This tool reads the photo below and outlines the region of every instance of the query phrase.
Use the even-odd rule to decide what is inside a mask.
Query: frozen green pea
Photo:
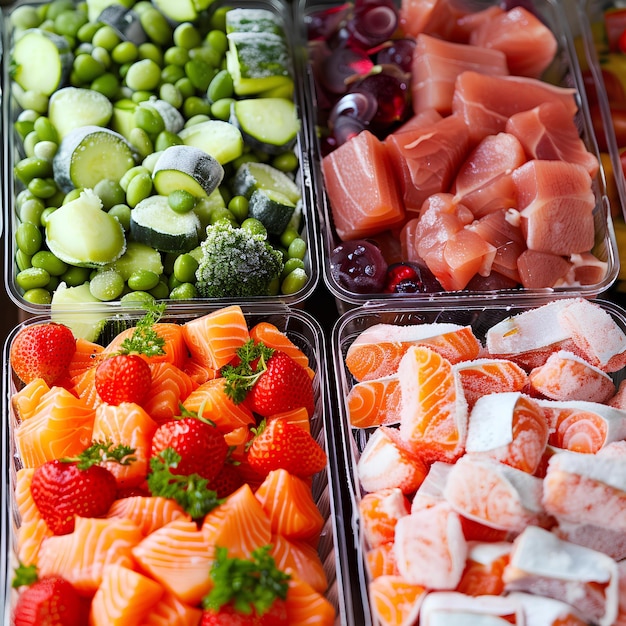
[[[41,222],[41,226],[45,228],[47,225],[49,217],[57,208],[57,207],[52,206],[48,206],[42,211],[40,222]]]
[[[195,88],[193,84],[186,75],[185,77],[180,79],[175,82],[175,86],[179,91],[183,99],[190,97],[195,94]]]
[[[193,209],[196,203],[196,198],[188,191],[181,189],[176,189],[168,195],[168,204],[171,209],[177,213],[187,213]]]
[[[241,224],[241,228],[242,228],[255,235],[262,235],[267,237],[267,231],[265,227],[261,221],[255,218],[246,218]]]
[[[297,230],[288,226],[283,232],[280,237],[280,241],[281,245],[287,248],[295,239],[299,237],[299,234]]]
[[[285,295],[294,294],[304,288],[308,280],[308,276],[306,272],[303,268],[295,268],[283,278],[281,285],[281,293]]]
[[[43,198],[50,198],[55,194],[58,188],[53,178],[41,178],[37,177],[28,182],[28,188],[36,197]]]
[[[139,53],[137,45],[130,41],[122,41],[115,46],[111,51],[111,57],[114,62],[120,65],[134,62],[138,57]]]
[[[132,101],[138,104],[142,102],[147,101],[151,98],[153,94],[151,91],[143,90],[132,92],[131,97]]]
[[[15,256],[15,262],[17,267],[19,271],[32,267],[31,256],[26,254],[21,250],[17,249]]]
[[[163,280],[159,280],[159,283],[152,289],[149,292],[151,296],[158,300],[163,300],[168,298],[170,291],[167,282]]]
[[[44,159],[48,160],[52,160],[58,149],[58,144],[54,142],[50,141],[40,141],[35,144],[33,151],[33,156]]]
[[[41,199],[33,197],[23,202],[19,208],[19,217],[22,222],[29,222],[37,226],[40,226],[41,215],[45,209],[45,205]]]
[[[192,59],[186,63],[184,67],[186,74],[196,89],[201,92],[206,92],[207,89],[216,72],[215,68],[204,61],[200,59]]]
[[[127,283],[130,288],[136,291],[149,291],[155,287],[156,287],[160,279],[159,275],[152,271],[144,269],[139,269],[134,271],[128,279]]]
[[[82,42],[91,42],[96,31],[104,25],[98,22],[87,22],[81,26],[76,35],[77,39]]]
[[[159,66],[151,59],[143,59],[132,64],[129,68],[125,78],[126,84],[133,90],[139,90],[152,91],[158,86],[161,76],[161,71]]]
[[[209,218],[209,223],[214,224],[223,220],[226,220],[234,226],[238,226],[238,222],[234,214],[226,207],[215,207],[210,211]]]
[[[145,104],[136,108],[134,114],[134,119],[136,126],[142,129],[150,135],[155,135],[164,130],[165,126],[163,118],[157,110],[148,104]]]
[[[216,119],[224,121],[229,121],[232,104],[235,100],[234,98],[223,98],[216,101],[211,104],[211,115]]]
[[[307,250],[307,246],[305,241],[301,238],[297,237],[290,243],[287,249],[287,253],[289,258],[295,258],[304,259]]]
[[[125,200],[126,195],[119,182],[108,179],[102,179],[96,183],[93,190],[100,199],[102,203],[104,210],[108,211],[115,205],[123,203]]]
[[[37,252],[40,249],[43,242],[43,238],[41,230],[34,224],[30,222],[22,222],[16,229],[15,236],[17,247],[26,254],[31,256]]]
[[[126,191],[126,204],[132,209],[140,202],[151,195],[153,186],[152,183],[152,179],[149,173],[140,173],[131,180]]]
[[[191,22],[185,22],[176,26],[173,33],[173,37],[174,45],[185,49],[189,50],[202,44],[202,38],[197,28]]]
[[[113,72],[105,72],[91,82],[90,89],[98,92],[105,96],[111,100],[115,99],[120,90],[120,82]]]
[[[44,269],[52,276],[59,276],[65,273],[68,269],[68,265],[48,250],[40,250],[34,254],[31,259],[31,263],[33,267]]]
[[[139,59],[149,59],[155,62],[159,67],[163,67],[163,52],[161,47],[151,42],[145,42],[140,44],[138,48],[139,55]]]
[[[120,273],[111,269],[98,271],[91,279],[89,283],[89,289],[91,294],[100,301],[109,301],[117,299],[122,293],[124,289],[124,280]]]
[[[20,160],[14,167],[14,172],[20,181],[26,185],[34,178],[47,178],[53,176],[52,163],[50,160],[32,156]]]
[[[196,298],[198,295],[197,289],[193,283],[186,282],[177,286],[171,290],[170,294],[170,298],[174,300],[187,300]]]
[[[22,297],[25,301],[32,304],[43,305],[47,305],[51,304],[52,298],[52,294],[47,289],[43,288],[33,288],[25,291]]]
[[[109,51],[112,51],[121,41],[120,37],[112,27],[106,24],[95,32],[91,42],[96,46],[100,46]]]
[[[48,283],[50,279],[50,274],[45,269],[36,267],[31,267],[17,273],[15,280],[18,287],[25,291],[32,289],[45,287]]]
[[[147,304],[153,303],[155,300],[154,296],[147,292],[143,291],[132,291],[125,294],[120,298],[120,303],[125,306],[135,307],[140,306]]]
[[[234,195],[229,201],[227,207],[230,212],[234,215],[238,223],[241,223],[248,218],[249,210],[249,203],[248,199],[244,196],[240,195]]]
[[[226,35],[223,29],[222,30],[213,28],[209,31],[205,37],[205,43],[219,54],[224,55],[228,48],[228,40]]]
[[[146,131],[138,127],[134,127],[129,134],[129,140],[139,154],[141,158],[144,158],[154,151],[154,147],[149,135]]]
[[[169,45],[172,40],[172,28],[164,15],[159,12],[155,7],[146,7],[140,14],[140,21],[143,28],[150,40],[160,46]]]
[[[130,228],[131,213],[131,209],[127,204],[121,203],[114,206],[108,211],[110,215],[114,216],[120,223],[125,231],[128,232]]]
[[[183,97],[179,89],[172,83],[164,82],[159,88],[159,98],[167,102],[177,109],[181,107],[183,102]]]
[[[176,134],[166,130],[164,130],[157,135],[154,143],[155,151],[160,152],[164,150],[169,147],[177,145],[182,145],[183,143],[182,139]]]
[[[182,283],[191,283],[195,282],[195,274],[199,264],[197,260],[190,254],[186,253],[179,256],[175,259],[173,272],[176,279]]]
[[[90,270],[87,268],[74,266],[70,266],[59,278],[69,287],[75,287],[84,284],[89,278]]]
[[[234,91],[232,76],[228,70],[223,69],[217,72],[211,81],[207,89],[207,95],[209,102],[214,103],[219,100],[225,98],[232,98]]]
[[[186,98],[183,104],[183,113],[186,118],[192,118],[200,115],[209,116],[211,111],[211,106],[208,101],[198,96],[191,96]]]
[[[76,77],[80,83],[89,83],[104,73],[106,69],[104,65],[90,54],[83,53],[75,57],[73,65],[73,70]]]
[[[172,46],[164,52],[163,60],[166,65],[174,65],[178,66],[182,68],[187,61],[189,61],[189,51],[183,47],[179,46]]]
[[[174,85],[177,81],[186,76],[183,68],[177,65],[170,64],[164,67],[161,72],[161,82]]]
[[[40,141],[49,141],[58,144],[59,142],[59,136],[56,129],[48,117],[44,116],[39,116],[33,123],[33,129],[36,131]]]
[[[285,261],[284,266],[282,273],[282,277],[285,277],[295,269],[299,268],[304,270],[304,262],[302,259],[294,258],[290,258]]]
[[[272,160],[272,165],[277,169],[284,172],[288,173],[296,171],[299,165],[299,160],[297,155],[293,151],[289,151],[275,156]]]
[[[56,33],[62,35],[73,38],[76,37],[80,29],[88,20],[85,14],[78,11],[70,10],[65,10],[58,14],[54,20],[54,26]]]

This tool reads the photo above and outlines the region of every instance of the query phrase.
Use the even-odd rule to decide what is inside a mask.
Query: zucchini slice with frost
[[[138,14],[133,10],[120,4],[115,3],[105,7],[97,18],[98,22],[105,24],[112,28],[122,41],[129,41],[138,46],[146,42],[148,38],[142,25]]]
[[[166,196],[176,190],[184,190],[196,197],[202,197],[210,195],[220,184],[224,175],[224,170],[220,163],[212,156],[198,148],[186,145],[177,145],[166,148],[161,154],[155,164],[152,175],[154,187],[159,195]]]
[[[293,101],[282,98],[270,98],[259,97],[237,100],[231,104],[231,122],[239,128],[247,144],[256,149],[272,154],[280,154],[290,149],[294,146],[300,125],[296,107]]]
[[[266,189],[256,189],[252,194],[249,201],[249,216],[258,220],[263,224],[270,235],[280,236],[289,224],[296,208],[295,204],[286,196],[278,191]]]
[[[86,188],[93,189],[98,182],[105,180],[119,182],[123,175],[136,164],[134,151],[126,139],[121,135],[107,128],[96,126],[86,126],[72,130],[63,138],[53,160],[53,167],[54,177],[61,189],[66,192],[76,188]]]
[[[178,213],[170,209],[167,196],[155,195],[147,198],[138,203],[131,211],[130,234],[132,239],[160,251],[182,254],[194,248],[199,245],[200,221],[197,215],[192,211],[185,213]]]
[[[258,189],[266,189],[280,193],[285,196],[295,205],[301,198],[300,188],[288,175],[269,164],[256,162],[245,162],[239,167],[232,180],[231,189],[234,195],[241,195],[250,199],[254,191]]]
[[[200,13],[209,7],[213,0],[152,0],[152,4],[171,21],[180,23],[183,22],[190,22],[194,21],[198,18]]]
[[[231,123],[225,121],[212,119],[183,128],[178,135],[185,145],[197,147],[213,157],[222,165],[234,160],[243,154],[245,144],[241,131]]]
[[[11,75],[14,81],[25,90],[32,90],[48,96],[64,85],[68,77],[72,67],[74,56],[66,39],[59,35],[42,29],[34,28],[25,31],[14,44],[11,54]]]
[[[248,8],[238,7],[227,11],[225,17],[225,28],[227,34],[234,32],[263,32],[270,33],[284,37],[284,31],[282,25],[281,18],[268,9],[258,8]]]
[[[107,97],[99,92],[90,89],[74,87],[65,87],[52,94],[49,101],[48,117],[61,138],[76,128],[92,125],[105,127],[109,122],[113,113],[113,106]]]

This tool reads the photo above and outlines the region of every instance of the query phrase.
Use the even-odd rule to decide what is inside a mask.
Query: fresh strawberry
[[[114,461],[122,463],[132,462],[132,450],[122,445],[112,449],[110,444],[96,443],[76,457],[48,461],[34,470],[30,489],[33,499],[42,517],[54,534],[59,535],[70,533],[74,530],[75,516],[92,517],[104,516],[116,498],[117,484],[115,477],[105,466],[97,464],[107,461]]]
[[[13,626],[81,626],[84,622],[84,607],[81,597],[71,583],[59,576],[48,576],[37,580],[21,591],[13,611]]]
[[[282,418],[277,418],[266,422],[262,422],[248,449],[247,455],[248,465],[257,471],[266,474],[271,471],[281,468],[286,470],[290,473],[303,478],[310,477],[325,468],[327,463],[327,456],[325,451],[309,433],[301,427]]]
[[[72,332],[66,325],[50,322],[46,322],[24,327],[17,334],[10,346],[10,363],[15,373],[21,381],[27,384],[36,378],[42,378],[50,387],[58,381],[67,376],[69,365],[76,349],[76,341]]]
[[[222,373],[226,381],[226,392],[236,403],[245,402],[250,409],[262,417],[269,417],[275,414],[292,410],[304,406],[311,417],[315,408],[313,384],[307,370],[283,352],[266,347],[260,342],[256,344],[251,340],[237,351],[238,363],[224,367]]]
[[[208,483],[208,488],[216,492],[218,498],[225,498],[243,485],[244,481],[238,468],[238,466],[230,462],[226,462],[215,477]]]
[[[171,448],[180,455],[181,459],[177,466],[172,469],[172,473],[183,475],[197,474],[210,481],[217,476],[224,465],[229,449],[223,435],[213,423],[205,419],[187,416],[170,420],[160,425],[153,436],[151,455],[155,456],[167,448]]]
[[[112,405],[118,405],[125,402],[133,402],[139,405],[144,401],[150,391],[151,383],[151,371],[149,365],[141,356],[134,354],[117,354],[102,361],[97,367],[95,375],[95,386],[99,396],[105,402]]]
[[[289,575],[278,569],[273,557],[269,553],[269,546],[265,546],[253,551],[249,560],[227,556],[227,549],[217,546],[216,557],[210,573],[213,583],[211,591],[203,600],[204,609],[200,626],[283,626],[288,624],[285,600],[287,595]]]

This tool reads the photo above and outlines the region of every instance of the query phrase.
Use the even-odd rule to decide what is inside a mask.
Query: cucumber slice
[[[113,106],[106,96],[96,91],[84,88],[66,87],[54,92],[50,98],[48,116],[61,138],[65,137],[68,133],[77,128],[90,125],[106,127],[113,115]]]
[[[46,224],[45,237],[48,248],[61,260],[71,265],[96,268],[112,262],[121,257],[127,247],[123,227],[117,219],[102,210],[102,203],[96,194],[89,189],[81,192],[79,197],[63,205],[51,213]]]
[[[152,4],[169,19],[175,22],[179,22],[193,21],[197,19],[200,12],[209,7],[213,0],[152,0]]]
[[[267,98],[259,97],[233,101],[231,108],[231,122],[240,129],[246,143],[253,148],[272,154],[280,154],[290,149],[294,146],[300,127],[300,122],[294,102],[283,98]]]
[[[133,240],[147,245],[160,251],[181,254],[195,248],[199,243],[200,221],[197,215],[192,211],[185,213],[177,213],[169,207],[167,196],[155,195],[142,200],[131,212],[130,233]]]
[[[63,324],[69,327],[76,338],[81,338],[91,342],[95,342],[105,325],[107,320],[102,311],[102,302],[91,294],[88,283],[73,287],[69,287],[64,283],[60,283],[52,295],[51,308],[51,321]],[[76,309],[80,309],[80,315],[76,315]]]
[[[288,226],[296,208],[287,196],[277,191],[268,189],[256,189],[252,194],[249,201],[249,216],[258,220],[263,224],[270,235],[280,236]]]
[[[140,269],[148,270],[158,275],[162,275],[164,268],[160,252],[152,247],[137,241],[128,241],[126,250],[120,258],[107,265],[105,269],[111,269],[117,271],[126,282],[134,272]]]
[[[60,35],[41,29],[26,29],[13,46],[11,57],[11,75],[14,81],[25,90],[38,92],[49,96],[65,83],[71,70],[74,56],[66,39]]]
[[[220,120],[209,120],[183,128],[178,134],[185,145],[196,147],[215,158],[219,163],[223,165],[241,156],[244,149],[244,141],[240,130],[228,122]]]
[[[226,54],[227,68],[233,79],[234,92],[239,96],[254,95],[280,86],[293,81],[290,69],[288,48],[284,39],[277,35],[270,33],[247,32],[243,31],[228,34],[229,49]]]
[[[131,42],[138,46],[146,42],[148,38],[143,28],[138,14],[131,9],[118,4],[111,4],[103,9],[97,19],[97,21],[107,25],[112,28],[121,40]]]
[[[133,151],[131,146],[123,136],[109,129],[96,126],[88,126],[74,129],[62,140],[58,150],[53,159],[53,171],[55,180],[61,189],[67,192],[74,188],[94,188],[97,183],[103,180],[119,182],[125,173],[136,165]]]
[[[185,190],[197,197],[204,197],[210,195],[220,184],[224,175],[224,169],[216,159],[202,150],[193,146],[183,145],[169,147],[162,152],[155,164],[152,175],[154,187],[159,195],[167,196],[175,190]]]
[[[281,19],[275,14],[269,10],[260,8],[240,8],[229,9],[225,16],[225,23],[226,33],[239,32],[262,32],[271,33],[284,37],[284,32]]]
[[[300,188],[296,184],[288,175],[267,163],[245,162],[240,166],[235,175],[232,182],[232,191],[234,195],[241,195],[250,198],[256,189],[264,189],[277,192],[287,197],[292,204],[296,205],[301,198]]]

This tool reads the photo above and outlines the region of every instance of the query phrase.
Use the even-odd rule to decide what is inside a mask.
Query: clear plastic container
[[[331,342],[335,381],[339,403],[339,418],[351,505],[353,513],[351,533],[354,538],[353,548],[356,560],[355,585],[359,584],[365,618],[364,626],[378,626],[379,622],[375,619],[368,592],[369,577],[365,561],[366,545],[359,519],[359,503],[364,494],[358,477],[357,466],[361,454],[376,428],[351,428],[346,398],[356,381],[346,366],[345,359],[349,347],[361,333],[377,324],[390,324],[400,326],[446,323],[471,326],[475,335],[483,344],[488,329],[500,321],[551,301],[547,299],[532,305],[519,303],[508,305],[491,302],[482,304],[468,301],[462,307],[444,306],[422,307],[405,303],[395,306],[381,303],[356,308],[348,311],[339,318],[333,329]],[[626,311],[614,303],[601,300],[593,300],[610,315],[622,332],[626,332]],[[626,368],[611,374],[616,386],[626,377]]]
[[[392,307],[398,299],[410,300],[419,306],[425,303],[440,305],[447,303],[503,297],[507,300],[525,300],[530,298],[559,297],[575,294],[586,296],[596,296],[611,286],[620,269],[613,226],[610,216],[611,212],[619,211],[618,201],[608,188],[613,185],[612,174],[601,169],[593,181],[593,189],[596,200],[594,215],[595,243],[591,253],[607,265],[603,277],[590,284],[580,284],[570,281],[566,285],[540,289],[516,287],[507,289],[446,291],[442,290],[430,293],[391,294],[382,292],[360,293],[344,285],[331,271],[331,254],[335,247],[342,243],[335,229],[330,203],[325,188],[321,165],[323,155],[320,137],[324,136],[329,97],[317,91],[313,69],[313,58],[323,57],[324,51],[309,49],[308,80],[304,83],[308,90],[307,102],[310,106],[311,132],[317,127],[317,132],[309,136],[312,152],[312,166],[316,184],[317,200],[324,218],[321,230],[321,262],[324,281],[336,299],[338,308],[343,312],[352,307],[367,303],[388,302]],[[555,35],[558,45],[554,61],[542,77],[546,82],[563,87],[574,88],[579,109],[574,119],[587,149],[593,154],[600,157],[587,102],[578,54],[587,55],[588,51],[574,40],[572,32],[580,33],[581,29],[576,11],[566,10],[564,3],[549,0],[534,0],[526,6],[536,13]],[[300,27],[301,47],[307,47],[307,29],[315,13],[333,7],[340,8],[340,3],[310,0],[301,0],[296,4]],[[467,2],[468,7],[478,10],[492,7],[498,3],[488,1]],[[597,62],[594,58],[584,59],[591,66]],[[394,247],[385,239],[384,246]],[[397,238],[397,231],[392,231],[392,238]],[[390,262],[397,262],[397,253]],[[322,116],[318,111],[326,111]]]
[[[299,189],[301,198],[296,214],[301,209],[299,232],[306,245],[303,260],[306,277],[298,287],[275,296],[257,296],[245,298],[248,303],[278,302],[293,305],[301,303],[311,295],[320,279],[318,234],[319,222],[314,200],[312,178],[310,173],[305,137],[309,132],[304,111],[302,80],[300,74],[301,65],[296,62],[294,36],[288,5],[281,0],[244,0],[236,3],[215,2],[192,23],[206,29],[211,12],[220,10],[223,6],[247,8],[261,8],[269,11],[284,28],[287,50],[287,66],[292,73],[294,87],[292,95],[300,125],[293,150],[299,165],[288,173]],[[28,266],[28,260],[20,265],[16,260],[16,233],[20,223],[18,199],[25,186],[14,174],[14,165],[26,156],[23,140],[14,128],[14,123],[28,102],[20,104],[12,89],[11,56],[15,33],[11,21],[12,12],[27,6],[39,6],[37,2],[18,1],[0,7],[0,29],[3,49],[1,77],[2,105],[2,203],[4,231],[5,285],[12,300],[22,309],[34,314],[44,314],[50,310],[50,304],[24,295],[25,288],[15,280],[18,272]],[[229,303],[237,298],[194,298],[183,300],[170,297],[169,292],[178,283],[172,283],[164,298],[162,288],[158,299],[166,299],[174,305],[191,306]],[[227,186],[235,171],[233,162],[224,163],[225,174],[221,189],[231,194]],[[164,268],[161,277],[170,278],[173,259],[170,253],[161,252]],[[197,87],[194,97],[203,102],[202,107],[208,106],[209,102],[204,92]],[[103,308],[113,307],[119,302],[121,295],[101,303]],[[272,163],[273,155],[257,152],[258,159]],[[60,308],[75,309],[76,305],[64,301],[54,305]],[[200,239],[209,214],[205,210],[201,220]],[[114,99],[131,97],[129,93],[119,93]],[[273,240],[274,245],[279,247],[277,235]],[[136,157],[136,164],[142,163],[142,157]],[[69,78],[62,86],[70,86]],[[176,73],[185,67],[177,66]],[[45,238],[41,248],[46,249]],[[48,291],[57,291],[53,285]],[[185,113],[185,119],[193,115]],[[251,148],[246,144],[246,152]],[[180,111],[186,111],[181,105]]]
[[[318,545],[318,550],[328,581],[327,598],[336,610],[336,626],[355,625],[350,599],[345,595],[346,585],[343,577],[350,575],[346,568],[346,547],[343,543],[344,535],[343,483],[338,463],[340,459],[336,453],[340,446],[335,440],[336,436],[329,392],[326,355],[326,340],[318,322],[308,313],[282,306],[264,305],[242,307],[249,328],[261,321],[270,322],[287,335],[308,357],[310,366],[315,372],[314,387],[316,411],[311,420],[311,433],[328,454],[329,462],[326,470],[314,476],[312,483],[313,497],[325,521]],[[11,613],[17,594],[11,587],[16,558],[17,533],[20,523],[14,495],[16,473],[22,465],[14,441],[17,419],[11,404],[11,397],[22,385],[15,377],[9,364],[10,347],[20,329],[30,325],[50,320],[48,316],[34,316],[27,321],[17,326],[6,339],[3,355],[2,442],[2,506],[0,545],[1,566],[0,571],[0,620],[3,625],[9,626]],[[132,327],[143,314],[136,310],[118,315],[112,314],[102,332],[100,343],[105,344],[124,327]],[[180,323],[202,316],[218,307],[201,309],[180,309],[167,311],[161,321]]]

